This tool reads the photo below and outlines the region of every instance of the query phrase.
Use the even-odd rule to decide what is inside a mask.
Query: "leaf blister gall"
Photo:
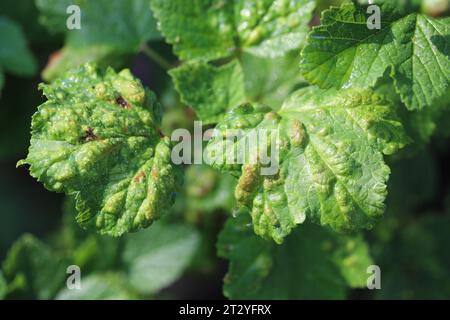
[[[134,178],[134,182],[139,183],[140,183],[144,180],[146,176],[144,171],[140,171],[136,177]]]
[[[383,152],[399,150],[409,141],[404,132],[402,125],[393,112],[386,112],[391,108],[387,103],[373,98],[373,94],[370,90],[353,89],[342,91],[324,91],[311,86],[297,91],[288,98],[279,111],[275,112],[258,105],[246,104],[232,110],[216,128],[220,131],[209,143],[207,151],[222,150],[227,147],[221,137],[226,136],[227,129],[236,128],[277,131],[278,135],[279,156],[278,170],[274,176],[261,176],[258,170],[259,166],[246,162],[240,167],[223,165],[225,159],[219,159],[213,164],[219,169],[240,176],[235,194],[238,206],[248,210],[252,218],[254,230],[258,235],[273,239],[280,244],[296,225],[305,221],[305,217],[340,231],[352,232],[357,230],[371,228],[383,213],[389,169],[384,162]],[[364,119],[369,113],[373,114],[373,120],[379,128],[391,132],[391,134],[378,135],[360,124],[360,119]],[[251,159],[251,154],[262,154],[257,143],[249,146],[244,159]],[[236,147],[243,142],[244,136],[233,143]],[[356,137],[349,141],[349,135]]]
[[[150,110],[157,112],[160,107],[152,93],[144,88],[127,70],[117,73],[111,69],[100,71],[95,64],[87,64],[48,85],[41,85],[48,100],[38,108],[38,112],[33,116],[31,145],[27,159],[20,161],[18,165],[29,164],[31,175],[44,183],[48,189],[77,196],[78,222],[84,227],[94,227],[103,234],[119,236],[126,232],[139,230],[146,227],[170,210],[172,193],[178,188],[180,176],[179,169],[173,166],[170,159],[170,144],[168,138],[159,138],[159,120]],[[124,96],[115,97],[121,91]],[[56,125],[47,125],[54,121]]]

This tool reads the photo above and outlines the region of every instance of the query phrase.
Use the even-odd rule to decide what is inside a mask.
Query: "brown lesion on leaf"
[[[268,120],[279,120],[281,118],[279,114],[273,111],[271,111],[266,114],[264,118]]]
[[[159,177],[159,173],[157,168],[153,167],[151,171],[151,174],[153,178],[157,179]]]
[[[295,147],[300,147],[304,144],[307,137],[306,130],[303,124],[298,120],[294,120],[290,122],[289,127],[289,137],[291,144]]]
[[[120,96],[116,98],[115,102],[120,106],[125,109],[131,109],[131,105],[121,96]]]
[[[90,127],[87,127],[89,128],[85,130],[84,134],[81,139],[84,142],[89,142],[97,140],[99,138],[95,135],[94,130],[94,129]]]
[[[134,182],[139,183],[140,183],[144,180],[146,176],[144,171],[140,171],[136,176],[135,175]]]
[[[242,205],[250,205],[259,183],[262,179],[262,176],[260,174],[260,166],[258,165],[247,164],[242,166],[242,174],[239,179],[238,184],[235,190],[235,196],[238,203]]]
[[[263,185],[265,190],[268,190],[273,189],[273,188],[283,184],[284,182],[284,181],[281,177],[279,172],[272,176],[265,176],[264,178]]]
[[[256,183],[258,182],[259,178],[259,169],[260,169],[259,165],[244,165],[242,170],[242,174],[240,179],[239,180],[239,187],[244,190],[249,191],[251,191]]]

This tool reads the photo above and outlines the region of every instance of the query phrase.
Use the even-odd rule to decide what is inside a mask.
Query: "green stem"
[[[147,45],[146,44],[141,47],[141,51],[145,54],[152,60],[156,63],[162,68],[167,71],[171,69],[172,67],[172,65],[164,58],[162,56]]]

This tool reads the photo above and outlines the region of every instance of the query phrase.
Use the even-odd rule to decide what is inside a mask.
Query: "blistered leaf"
[[[16,242],[10,250],[3,264],[3,270],[4,276],[8,284],[8,297],[29,299],[33,298],[42,299],[51,299],[61,287],[65,285],[66,281],[66,269],[69,265],[65,260],[53,254],[51,250],[37,239],[30,235],[25,235]]]
[[[20,27],[13,21],[5,17],[0,16],[0,39],[1,43],[0,48],[0,68],[7,72],[10,72],[22,76],[31,76],[37,71],[37,67],[35,59],[29,49],[28,50],[26,39]],[[1,84],[4,81],[0,81]]]
[[[351,4],[347,4],[339,8],[333,8],[324,12],[322,17],[321,26],[315,28],[309,37],[309,43],[303,51],[300,67],[305,78],[314,84],[318,84],[321,88],[373,87],[386,70],[390,70],[391,76],[394,80],[396,88],[407,107],[412,110],[431,106],[436,99],[444,95],[449,86],[450,80],[449,72],[450,68],[450,50],[448,44],[448,37],[450,33],[450,18],[437,19],[421,14],[412,13],[406,16],[399,15],[392,10],[381,11],[381,29],[369,29],[367,25],[368,16],[363,9],[358,8]]]
[[[282,246],[264,240],[254,235],[249,224],[249,219],[245,216],[240,216],[236,219],[230,218],[219,238],[218,247],[219,255],[230,260],[229,271],[225,278],[224,292],[227,297],[233,299],[345,299],[347,287],[361,287],[365,285],[366,269],[372,262],[366,245],[361,237],[341,236],[322,228],[309,224],[305,224],[294,231]]]
[[[58,293],[56,297],[57,300],[130,300],[138,298],[129,288],[126,278],[121,273],[103,273],[101,274],[92,274],[82,279],[82,285],[80,290],[70,290],[65,288]]]
[[[73,195],[77,198],[78,222],[84,227],[93,226],[103,234],[118,236],[129,231],[134,231],[148,226],[167,211],[173,201],[173,194],[179,184],[179,170],[171,164],[169,141],[167,137],[161,138],[159,131],[159,105],[156,101],[154,94],[144,88],[138,80],[134,78],[127,69],[117,74],[110,68],[104,74],[98,70],[95,65],[89,64],[67,74],[64,78],[56,80],[50,85],[40,85],[48,100],[38,108],[38,112],[33,116],[31,145],[27,159],[20,161],[19,165],[30,164],[30,174],[44,184],[49,190]]]
[[[160,36],[156,29],[156,24],[151,11],[149,0],[135,0],[131,1],[115,0],[99,0],[93,1],[75,0],[37,0],[37,5],[41,15],[40,20],[52,32],[66,32],[66,40],[63,52],[56,65],[50,64],[44,71],[43,75],[46,80],[52,80],[60,76],[66,71],[87,62],[98,62],[104,66],[112,64],[111,60],[116,60],[122,64],[128,55],[137,53],[144,42],[151,40],[158,39]],[[70,15],[65,11],[72,5],[77,5],[81,11],[80,29],[68,30],[67,23]]]
[[[389,104],[368,90],[323,91],[310,87],[296,92],[286,101],[279,111],[275,112],[264,106],[247,104],[232,110],[218,126],[208,146],[208,161],[218,168],[240,176],[235,193],[238,207],[250,210],[255,232],[263,237],[270,237],[279,242],[307,217],[341,231],[353,231],[363,228],[371,228],[384,212],[384,202],[387,193],[386,184],[390,171],[384,162],[383,154],[391,154],[408,143],[401,124]],[[265,139],[257,136],[266,131],[269,137]],[[262,172],[270,168],[277,170]]]
[[[238,1],[234,1],[234,25],[236,26],[241,48],[245,51],[261,57],[268,57],[272,58],[281,56],[291,50],[299,48],[305,37],[308,31],[308,26],[315,6],[315,2],[311,0],[242,0]]]
[[[189,226],[169,224],[161,221],[154,225],[151,229],[131,235],[127,236],[126,243],[123,254],[123,261],[126,266],[130,283],[139,293],[146,295],[154,293],[168,286],[180,277],[190,263],[198,248],[199,242],[199,234]]]

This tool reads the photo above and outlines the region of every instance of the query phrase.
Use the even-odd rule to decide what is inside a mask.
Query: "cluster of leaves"
[[[425,271],[431,283],[443,277],[449,261],[442,261],[441,234],[449,227],[448,214],[408,222],[407,213],[378,224],[385,211],[390,171],[387,162],[421,151],[434,133],[447,134],[442,115],[449,113],[450,79],[450,18],[429,16],[420,1],[411,2],[381,1],[381,30],[367,28],[367,3],[354,1],[322,11],[320,25],[310,30],[310,23],[324,1],[301,0],[197,0],[188,2],[175,0],[97,1],[70,1],[36,0],[42,23],[54,32],[65,32],[65,7],[75,2],[83,11],[83,29],[66,33],[64,48],[43,72],[43,78],[51,83],[39,86],[47,99],[33,116],[31,145],[28,156],[18,164],[30,166],[30,174],[52,191],[63,192],[75,199],[78,223],[84,228],[123,238],[116,240],[73,230],[62,232],[73,236],[55,243],[67,244],[51,249],[27,235],[12,248],[0,274],[0,295],[46,298],[123,298],[150,297],[176,279],[191,263],[198,268],[207,268],[208,244],[213,241],[213,212],[232,212],[217,242],[218,255],[231,261],[223,291],[228,298],[298,299],[307,298],[345,298],[349,288],[365,287],[367,266],[379,261],[395,280],[401,272],[389,269],[394,257],[400,266],[411,259],[411,242],[430,254],[426,264],[415,260],[406,278]],[[146,44],[163,36],[180,61],[169,73],[182,103],[192,108],[198,119],[218,130],[206,149],[216,170],[204,166],[184,168],[172,164],[170,157],[172,145],[163,121],[169,117],[157,101],[156,96],[126,69],[117,73],[111,68],[126,64],[127,58],[141,50],[160,60]],[[235,153],[241,141],[262,128],[276,133],[279,150],[279,171],[273,176],[261,176],[262,163],[225,164],[224,144],[231,144]],[[92,271],[81,293],[62,290],[67,264],[77,264]],[[417,297],[415,292],[397,290],[400,286],[383,290],[382,297]],[[267,151],[270,146],[253,145],[246,150],[249,156]],[[235,141],[226,134],[229,129],[244,129],[246,134]],[[378,226],[371,236],[372,253],[362,231]],[[404,253],[380,250],[386,243]],[[39,278],[29,273],[39,268],[47,270]],[[399,223],[408,223],[400,235],[394,234]],[[449,290],[446,283],[438,294],[445,296]],[[60,275],[44,286],[51,273]],[[401,202],[406,194],[393,194]],[[150,227],[133,235],[123,234]],[[170,211],[183,213],[171,218]],[[422,296],[432,296],[431,289]],[[178,203],[172,207],[178,192]]]
[[[75,208],[74,201],[69,198],[65,205],[64,221],[61,229],[44,243],[30,235],[25,235],[14,244],[3,264],[3,276],[8,286],[4,285],[3,294],[6,298],[71,299],[121,299],[152,298],[156,293],[176,280],[189,265],[198,250],[200,242],[200,234],[195,228],[175,222],[169,217],[158,222],[150,229],[136,234],[124,236],[120,240],[84,232],[74,223],[73,217]],[[72,265],[79,266],[83,280],[81,290],[69,290],[66,286],[67,268]]]

